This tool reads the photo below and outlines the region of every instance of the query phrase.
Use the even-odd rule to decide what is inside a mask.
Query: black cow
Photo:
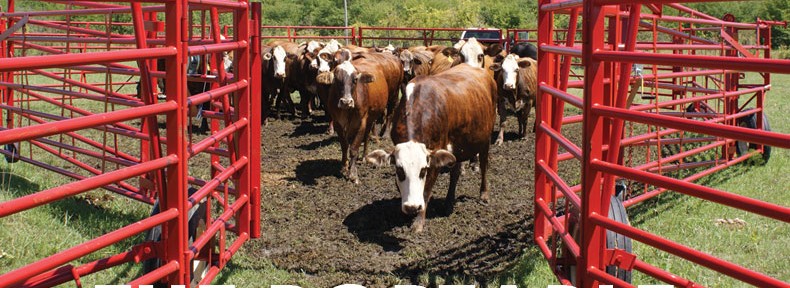
[[[528,57],[537,60],[537,48],[533,45],[529,43],[525,42],[520,42],[513,45],[510,50],[510,53],[518,55],[520,57]]]

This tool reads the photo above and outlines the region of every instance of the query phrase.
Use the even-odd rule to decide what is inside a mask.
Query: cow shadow
[[[329,126],[328,123],[319,124],[309,121],[302,121],[294,130],[294,131],[287,136],[291,138],[295,138],[307,135],[312,135],[325,134]]]
[[[300,163],[295,170],[295,179],[307,186],[315,186],[318,178],[327,177],[331,177],[342,178],[342,174],[340,172],[342,164],[339,160],[333,159],[318,159],[314,160],[307,160]]]
[[[401,198],[388,199],[378,200],[364,206],[351,213],[344,219],[343,223],[347,228],[349,232],[357,237],[360,242],[377,244],[383,248],[386,252],[396,252],[400,251],[405,247],[404,243],[410,240],[395,236],[397,230],[406,230],[410,229],[414,217],[404,215],[401,210]],[[429,202],[426,214],[426,219],[447,216],[444,209],[446,202],[444,198],[432,198]]]
[[[437,287],[438,278],[445,283],[467,283],[473,281],[479,282],[479,287],[487,287],[491,280],[498,279],[500,283],[514,282],[520,283],[524,282],[524,277],[545,264],[542,255],[530,255],[526,258],[524,254],[532,246],[536,246],[532,240],[533,230],[532,217],[508,224],[499,233],[484,236],[440,252],[438,256],[427,260],[423,259],[406,264],[397,269],[394,273],[415,283],[427,284],[425,287]],[[423,277],[427,274],[427,283]]]
[[[298,149],[303,150],[309,151],[313,151],[319,148],[333,144],[336,140],[336,136],[332,136],[326,135],[328,136],[324,139],[312,142],[308,144],[304,144],[297,146]]]

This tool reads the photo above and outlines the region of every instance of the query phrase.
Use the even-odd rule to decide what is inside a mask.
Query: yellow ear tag
[[[447,59],[448,63],[453,63],[454,61],[452,57],[448,56]]]

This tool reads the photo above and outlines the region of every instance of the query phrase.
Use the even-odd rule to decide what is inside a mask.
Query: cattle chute
[[[1,55],[0,61],[3,123],[0,135],[1,152],[9,163],[25,162],[75,181],[0,203],[0,218],[99,188],[155,206],[150,217],[127,223],[121,228],[1,275],[0,287],[49,287],[73,281],[79,286],[83,277],[121,264],[146,262],[145,270],[129,284],[208,284],[247,240],[260,237],[260,97],[260,75],[252,71],[260,71],[260,4],[222,0],[204,1],[128,1],[124,4],[78,1],[65,3],[56,11],[15,11],[15,0],[9,0],[0,19]],[[106,247],[147,232],[148,238],[121,253],[86,261],[85,257]],[[232,34],[222,35],[219,18],[231,19]],[[105,21],[71,21],[78,15],[96,15]],[[206,131],[200,131],[201,119],[207,119]]]
[[[692,287],[700,284],[659,268],[662,263],[646,263],[630,250],[631,245],[648,245],[745,283],[761,287],[787,287],[786,282],[629,225],[619,212],[667,191],[673,191],[787,223],[790,218],[790,211],[787,207],[692,183],[696,180],[761,154],[767,161],[770,147],[790,149],[790,134],[769,132],[763,107],[770,89],[770,73],[790,73],[790,61],[771,59],[770,27],[781,23],[758,20],[752,23],[740,23],[730,15],[719,18],[704,14],[677,3],[608,0],[590,1],[547,1],[540,1],[538,47],[540,93],[537,107],[535,209],[535,240],[562,284],[596,288],[600,284],[613,284],[618,287],[630,287],[631,273],[643,273],[659,281],[682,287]],[[563,165],[575,161],[580,168],[580,179],[563,179],[558,172]],[[583,143],[574,143],[561,133],[570,125],[582,125]],[[632,157],[632,151],[646,155],[642,158]],[[615,241],[623,236],[630,238],[627,242]],[[709,159],[694,159],[705,153]],[[674,146],[672,153],[661,153]]]

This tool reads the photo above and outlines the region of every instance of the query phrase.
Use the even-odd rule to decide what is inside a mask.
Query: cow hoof
[[[504,142],[503,139],[497,139],[494,144],[496,146],[501,146],[503,143]]]
[[[416,233],[420,233],[423,232],[424,228],[424,223],[421,221],[416,221],[412,224],[411,228],[412,232]]]
[[[453,214],[454,210],[454,203],[447,203],[445,207],[444,208],[444,212],[445,216],[449,216]]]
[[[482,192],[480,198],[482,202],[486,204],[489,203],[489,199],[490,199],[488,191],[484,191],[486,192]]]

